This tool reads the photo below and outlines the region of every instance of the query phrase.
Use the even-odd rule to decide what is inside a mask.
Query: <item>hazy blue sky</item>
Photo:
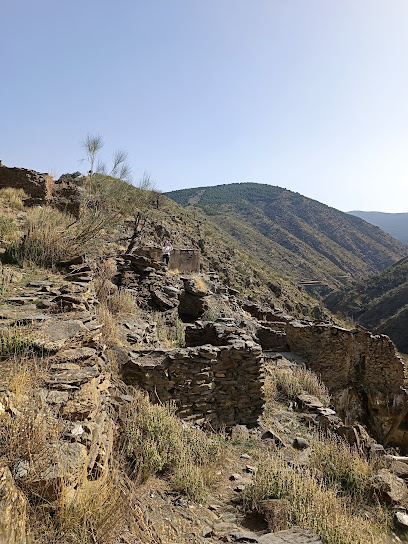
[[[408,211],[408,1],[400,0],[1,0],[0,65],[0,159],[8,166],[22,166],[59,175],[67,171],[86,170],[79,141],[89,132],[104,135],[106,158],[117,148],[127,148],[136,181],[148,169],[162,191],[195,186],[248,181],[284,186],[343,210]]]

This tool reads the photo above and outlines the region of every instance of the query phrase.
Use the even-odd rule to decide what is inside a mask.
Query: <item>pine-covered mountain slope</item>
[[[389,213],[374,211],[350,211],[349,214],[356,216],[380,228],[398,240],[408,245],[408,213]]]
[[[363,282],[359,282],[329,295],[324,301],[327,307],[333,311],[355,319],[364,326],[376,333],[389,335],[401,352],[408,353],[408,259],[407,257],[378,274],[374,275]]]
[[[340,287],[351,278],[360,279],[386,268],[408,253],[407,247],[376,227],[357,217],[342,212],[297,193],[276,186],[252,183],[242,183],[180,190],[169,192],[167,196],[184,206],[200,207],[224,230],[235,238],[246,251],[252,254],[279,274],[298,282],[322,282],[331,288]]]

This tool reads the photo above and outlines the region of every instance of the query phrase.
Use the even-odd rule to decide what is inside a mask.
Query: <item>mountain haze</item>
[[[374,211],[350,211],[349,214],[359,217],[372,224],[377,226],[398,240],[408,245],[408,213],[389,213]]]
[[[191,206],[201,207],[221,227],[240,242],[246,251],[253,254],[277,273],[298,282],[322,282],[329,288],[339,287],[351,278],[360,279],[384,269],[408,254],[408,248],[378,228],[355,216],[342,212],[297,193],[276,186],[252,183],[243,183],[187,189],[169,192],[167,196],[186,207]]]

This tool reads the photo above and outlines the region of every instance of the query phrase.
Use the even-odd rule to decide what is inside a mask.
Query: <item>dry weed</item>
[[[314,470],[300,466],[291,466],[287,464],[282,455],[276,454],[265,458],[259,466],[252,483],[247,489],[245,495],[245,503],[248,510],[261,508],[261,500],[270,499],[288,499],[292,506],[292,522],[302,527],[312,530],[327,544],[371,544],[375,542],[383,542],[389,528],[389,520],[385,511],[380,507],[371,510],[371,516],[365,516],[361,506],[353,503],[345,497],[339,496],[336,489],[330,489]]]
[[[103,304],[99,304],[98,309],[98,321],[103,325],[101,329],[102,338],[103,342],[108,346],[106,347],[112,347],[116,345],[121,345],[116,321],[114,317],[108,308]]]
[[[27,199],[28,195],[24,191],[23,189],[19,189],[8,187],[0,190],[0,199],[3,203],[16,210],[23,210],[24,208],[23,200]]]
[[[305,393],[316,396],[326,407],[330,402],[330,395],[326,387],[316,374],[302,366],[286,369],[278,368],[269,368],[267,377],[265,381],[265,391],[267,398],[278,400],[283,399],[294,399],[300,394]]]

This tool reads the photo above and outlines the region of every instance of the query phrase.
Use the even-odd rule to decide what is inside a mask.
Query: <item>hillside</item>
[[[408,245],[408,213],[389,213],[374,211],[350,211],[349,214],[356,216],[382,229],[396,239]]]
[[[97,175],[53,187],[48,178],[22,169],[11,173],[4,166],[0,172],[1,287],[0,294],[0,541],[9,544],[192,544],[308,542],[315,544],[391,543],[402,530],[398,523],[406,508],[408,468],[396,456],[386,456],[379,442],[408,452],[407,419],[401,411],[406,381],[404,365],[391,342],[361,329],[347,329],[336,325],[311,296],[266,269],[198,209],[185,209],[156,193],[141,190],[114,178]],[[168,267],[160,261],[162,239],[170,239],[175,247]],[[201,257],[201,266],[189,261],[190,270],[177,268],[187,262],[175,258],[182,253]],[[68,192],[71,214],[64,211]],[[39,194],[47,182],[48,192]]]
[[[408,321],[408,259],[404,258],[397,263],[378,274],[374,275],[363,282],[359,282],[329,295],[324,301],[328,308],[335,312],[354,318],[364,326],[377,333],[389,335],[401,352],[408,353],[408,339],[407,335]]]
[[[260,260],[277,273],[298,282],[321,282],[329,288],[339,287],[351,278],[361,279],[392,264],[408,253],[407,247],[379,229],[361,219],[342,212],[296,193],[274,186],[251,183],[243,183],[181,190],[167,193],[169,197],[185,207],[200,207],[216,223],[239,242],[240,246]]]

